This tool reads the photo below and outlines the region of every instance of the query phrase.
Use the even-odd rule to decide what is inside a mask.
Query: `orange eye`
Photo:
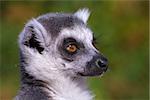
[[[67,51],[71,53],[73,53],[77,51],[77,46],[73,44],[69,44],[66,48]]]

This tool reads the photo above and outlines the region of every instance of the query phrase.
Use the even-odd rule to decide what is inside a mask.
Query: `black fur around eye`
[[[79,48],[78,45],[78,44],[75,39],[71,38],[66,38],[68,39],[64,39],[63,46],[63,48],[65,51],[66,52],[69,54],[75,54]]]
[[[77,41],[73,38],[69,37],[71,38],[68,38],[64,39],[63,45],[64,44],[66,44],[72,42],[76,43]]]
[[[71,37],[67,38],[66,38],[61,42],[63,43],[59,46],[58,50],[59,48],[60,54],[61,54],[63,59],[67,61],[74,61],[74,60],[78,55],[82,54],[84,50],[84,46],[82,42],[78,41]]]

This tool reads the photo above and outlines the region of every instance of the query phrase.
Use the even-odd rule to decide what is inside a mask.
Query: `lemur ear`
[[[89,9],[87,8],[82,8],[84,9],[79,9],[78,11],[73,14],[80,19],[86,24],[88,19],[90,15]]]
[[[39,23],[36,19],[33,19],[27,23],[22,33],[20,34],[19,39],[20,46],[24,45],[30,48],[36,49],[40,54],[44,49],[45,47],[49,45],[50,38],[47,33],[47,32],[43,26],[41,26],[43,25]]]

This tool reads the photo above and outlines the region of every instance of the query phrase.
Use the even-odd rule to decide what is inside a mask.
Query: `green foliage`
[[[21,31],[27,21],[32,18],[44,13],[51,12],[70,12],[75,11],[80,8],[86,7],[90,9],[92,13],[90,18],[88,22],[89,26],[93,30],[98,42],[97,46],[102,53],[109,59],[109,71],[105,73],[102,78],[90,78],[89,83],[90,87],[96,96],[96,100],[148,100],[149,74],[149,68],[148,45],[148,17],[149,19],[148,12],[148,1],[86,1],[40,1],[36,2],[27,0],[28,1],[17,1],[19,2],[11,1],[0,1],[1,6],[0,13],[1,18],[1,23],[0,27],[1,31],[0,45],[1,49],[1,60],[0,73],[1,75],[0,92],[2,100],[9,100],[13,98],[16,94],[19,87],[19,54],[17,41],[18,35]]]

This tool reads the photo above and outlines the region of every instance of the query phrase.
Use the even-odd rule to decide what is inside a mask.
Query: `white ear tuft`
[[[89,9],[87,8],[82,8],[84,9],[79,9],[74,15],[80,19],[85,23],[87,23],[87,21],[90,15]]]

